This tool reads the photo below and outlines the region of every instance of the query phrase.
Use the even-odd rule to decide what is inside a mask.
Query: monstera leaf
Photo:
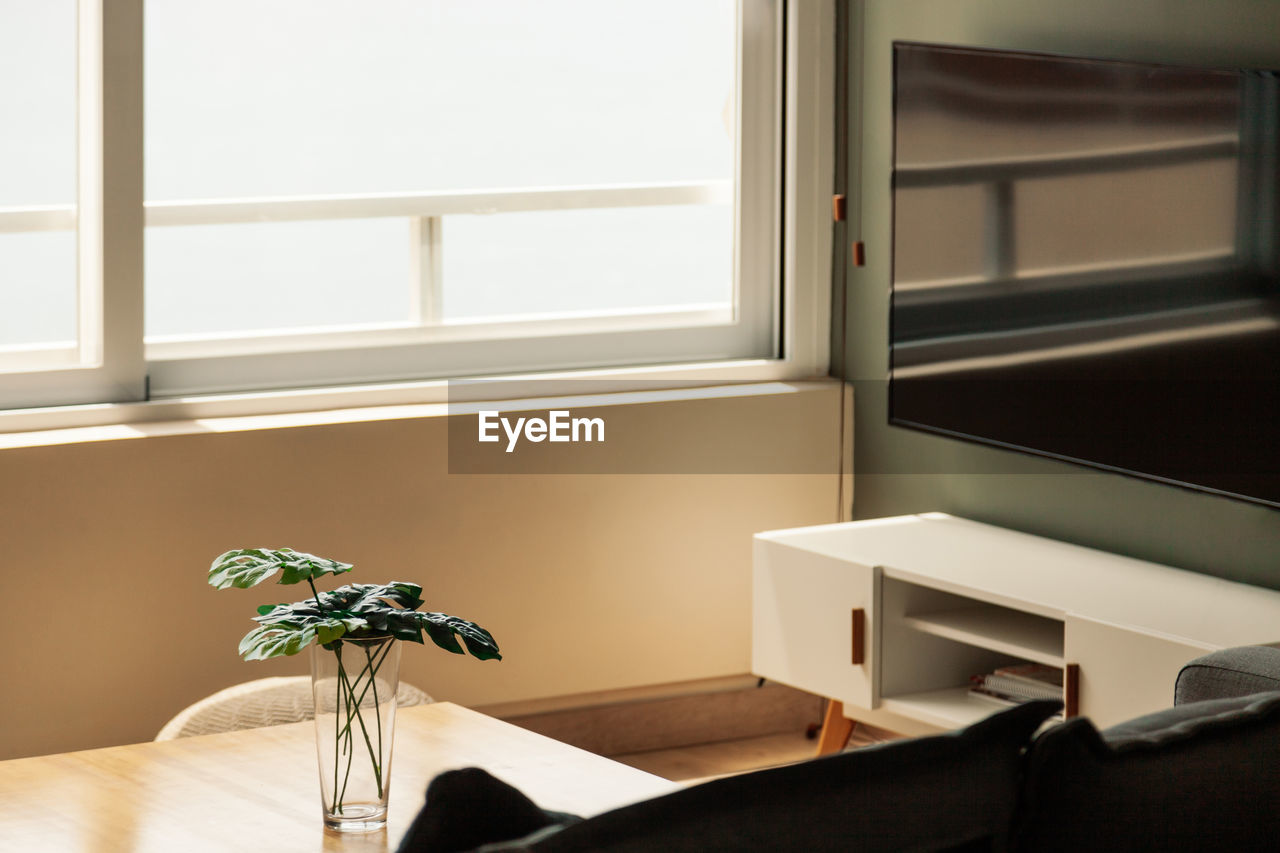
[[[478,625],[443,613],[431,612],[414,613],[420,625],[436,645],[457,654],[463,654],[463,649],[459,647],[454,635],[461,636],[467,650],[473,657],[483,660],[494,659],[501,660],[498,646],[489,632]]]
[[[441,613],[416,611],[423,602],[420,587],[412,583],[395,582],[383,585],[350,584],[293,604],[263,605],[254,620],[261,623],[244,637],[240,645],[240,653],[247,661],[297,654],[314,640],[327,648],[345,637],[359,639],[389,636],[410,642],[423,643],[422,633],[424,629],[435,645],[457,654],[469,653],[480,660],[501,659],[498,647],[490,633],[474,623]]]
[[[217,589],[232,587],[245,589],[255,586],[280,572],[279,584],[292,584],[314,580],[328,574],[335,575],[352,570],[352,565],[285,548],[280,550],[258,549],[244,549],[228,551],[215,559],[209,570],[208,582]]]
[[[239,648],[240,653],[246,661],[296,654],[316,639],[318,626],[314,624],[306,625],[281,624],[268,626],[258,626],[248,633],[241,641]]]

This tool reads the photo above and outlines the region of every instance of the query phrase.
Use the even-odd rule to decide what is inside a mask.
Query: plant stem
[[[359,725],[370,759],[379,800],[383,796],[382,751],[383,743],[379,699],[376,684],[376,676],[394,640],[388,640],[378,656],[374,656],[365,646],[366,664],[356,676],[353,684],[340,655],[341,645],[335,652],[338,656],[339,692],[345,703],[346,723],[340,730],[335,717],[335,795],[335,812],[340,813],[345,797],[354,757],[352,723],[353,718]],[[360,706],[369,689],[373,690],[377,720],[378,744],[376,751],[366,726]],[[342,742],[347,746],[347,765],[339,792],[337,784],[338,745]],[[368,680],[358,697],[356,692],[366,674]]]
[[[373,767],[378,795],[381,799],[382,793],[381,756],[380,752],[375,756],[374,749],[358,703],[354,705],[354,717],[360,727]],[[354,687],[350,687],[350,694],[354,700]],[[371,683],[374,677],[372,672],[369,676]],[[360,675],[357,675],[356,684],[359,684]],[[368,685],[364,691],[368,693]],[[368,667],[363,671],[368,672]]]
[[[370,684],[373,690],[376,728],[378,741],[378,757],[382,757],[383,748],[382,737],[382,725],[380,715],[380,702],[376,682],[377,670],[371,670],[370,675]],[[367,644],[364,649],[367,660],[366,669],[370,671],[374,664]],[[379,795],[381,798],[381,777],[379,772],[378,776],[379,784]],[[390,640],[385,644],[388,649],[396,640]]]
[[[346,725],[343,730],[346,748],[342,750],[347,755],[347,765],[343,778],[341,792],[337,792],[335,784],[335,792],[337,796],[335,804],[335,813],[341,813],[349,780],[354,754],[351,744],[352,737],[350,725],[353,708],[351,701],[354,692],[351,687],[340,653],[342,645],[334,652],[338,654],[339,687],[338,695],[343,698],[347,718]],[[338,751],[343,740],[341,736],[335,743],[335,780],[337,766],[340,761]],[[347,687],[345,696],[342,691],[343,686]],[[357,704],[353,713],[359,713]]]
[[[388,642],[379,653],[380,658],[373,671],[375,675],[379,671],[381,666],[389,652],[392,644]],[[369,685],[366,685],[363,691],[357,701],[357,704],[362,703],[363,699],[369,690]],[[350,718],[348,718],[348,728],[350,724]]]
[[[340,814],[342,800],[338,793],[338,745],[340,741],[339,727],[340,719],[337,700],[340,693],[335,689],[335,707],[334,711],[335,725],[335,733],[334,746],[335,750],[334,761],[334,777],[333,794],[335,798],[334,808],[335,814]],[[340,673],[342,669],[341,652],[341,645],[333,651],[337,661]]]

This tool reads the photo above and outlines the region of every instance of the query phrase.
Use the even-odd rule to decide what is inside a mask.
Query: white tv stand
[[[1101,728],[1172,704],[1176,674],[1183,663],[1214,649],[1280,640],[1280,593],[935,513],[760,533],[754,538],[753,673],[841,702],[846,716],[906,734],[920,734],[966,725],[998,709],[968,694],[969,677],[1012,662],[1041,662],[1065,669],[1067,713],[1087,715]]]

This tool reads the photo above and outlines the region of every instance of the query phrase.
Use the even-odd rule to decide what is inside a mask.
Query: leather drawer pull
[[[1079,715],[1079,684],[1080,666],[1075,663],[1066,663],[1064,670],[1064,718],[1072,718]]]
[[[855,665],[862,665],[865,661],[865,611],[861,608],[854,608],[851,615],[851,662]]]

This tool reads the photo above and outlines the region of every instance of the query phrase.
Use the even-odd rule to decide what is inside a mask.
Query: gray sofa
[[[1021,851],[1135,850],[1166,851],[1245,851],[1278,849],[1280,840],[1280,691],[1280,648],[1248,647],[1217,652],[1187,663],[1176,680],[1173,707],[1098,732],[1087,719],[1075,719],[1043,732],[1027,749],[1009,849]]]
[[[1032,701],[955,732],[888,743],[802,763],[713,781],[584,820],[542,811],[515,790],[477,769],[441,774],[427,791],[427,802],[401,846],[401,853],[468,850],[552,853],[670,851],[850,850],[873,851],[1240,851],[1277,849],[1280,821],[1280,648],[1251,647],[1221,651],[1192,661],[1178,674],[1173,707],[1099,732],[1087,718],[1076,718],[1034,734],[1059,703]]]

